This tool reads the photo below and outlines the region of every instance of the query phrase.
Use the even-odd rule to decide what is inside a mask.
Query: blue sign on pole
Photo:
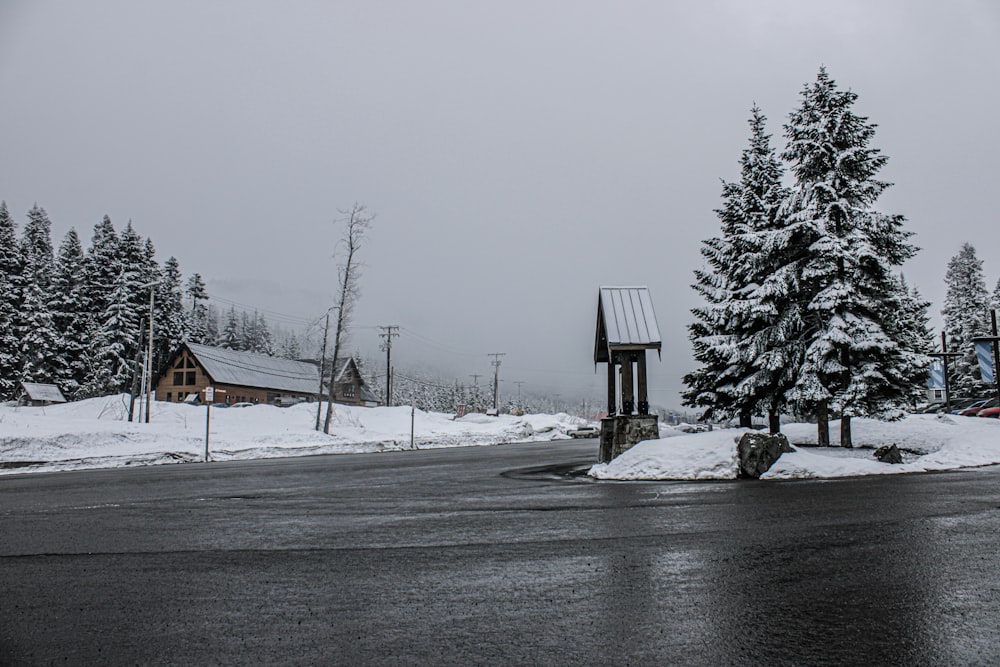
[[[994,374],[992,354],[992,341],[975,341],[974,345],[980,368],[981,375],[983,382],[990,384],[994,384]]]
[[[942,360],[933,360],[930,365],[929,370],[929,374],[926,383],[928,389],[945,389],[944,366]]]

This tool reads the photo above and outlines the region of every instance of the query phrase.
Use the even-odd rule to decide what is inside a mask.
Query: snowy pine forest
[[[768,415],[772,432],[780,429],[779,416],[788,414],[812,418],[824,425],[830,417],[842,418],[842,444],[849,444],[851,416],[899,417],[925,397],[925,383],[935,344],[928,313],[930,306],[900,273],[903,263],[917,252],[902,215],[882,212],[875,205],[890,184],[878,178],[888,158],[872,145],[877,125],[852,110],[858,95],[840,88],[823,67],[814,82],[803,87],[799,104],[783,126],[784,148],[780,153],[772,146],[765,115],[756,105],[751,109],[749,145],[742,151],[740,181],[722,184],[722,206],[715,212],[721,224],[720,234],[703,242],[704,267],[696,272],[695,288],[706,304],[695,309],[689,332],[698,368],[685,376],[684,404],[704,408],[714,418],[736,418],[747,427],[753,415]],[[988,307],[998,305],[1000,284],[990,300],[974,250],[968,243],[948,267],[948,297],[943,312],[949,349],[967,352],[953,370],[954,388],[968,396],[987,390],[979,379],[971,342],[973,335],[987,333]]]
[[[13,399],[19,381],[57,384],[71,401],[129,391],[141,362],[136,358],[147,346],[151,288],[153,292],[154,372],[160,371],[171,353],[184,341],[292,359],[317,359],[320,345],[306,332],[287,331],[270,324],[262,313],[220,308],[211,305],[203,278],[196,272],[185,279],[175,256],[158,264],[152,239],[140,237],[130,222],[118,233],[108,216],[95,226],[89,247],[85,250],[75,228],[68,231],[57,250],[52,247],[50,219],[43,207],[35,205],[28,213],[20,232],[4,201],[0,203],[0,401]],[[484,411],[493,406],[492,385],[466,384],[439,379],[434,373],[411,370],[396,370],[392,403],[448,413],[464,403],[470,411]],[[379,361],[355,354],[364,378],[376,396],[384,396],[385,367]],[[555,412],[561,407],[541,396],[526,397],[520,402],[502,397],[501,410],[517,413],[530,408]]]
[[[274,332],[260,313],[247,314],[232,307],[223,313],[208,304],[208,295],[201,275],[194,273],[184,281],[177,258],[171,257],[159,265],[151,239],[139,237],[130,222],[118,233],[107,215],[95,226],[89,247],[85,250],[75,229],[70,229],[55,252],[51,238],[51,223],[45,210],[36,204],[28,213],[20,235],[4,201],[0,203],[0,400],[11,399],[19,381],[57,384],[71,400],[129,391],[139,355],[146,347],[152,289],[154,326],[153,344],[155,371],[168,360],[169,356],[184,340],[297,359],[302,351],[296,333]]]

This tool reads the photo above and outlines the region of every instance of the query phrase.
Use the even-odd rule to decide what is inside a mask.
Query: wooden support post
[[[637,406],[639,415],[649,415],[649,406],[647,388],[646,363],[646,355],[644,350],[639,353],[637,360],[638,403]]]
[[[608,404],[608,415],[612,416],[616,414],[617,410],[616,383],[616,365],[614,357],[609,357],[608,364],[608,373],[607,377],[608,387],[608,392],[607,396]]]
[[[633,365],[634,361],[631,354],[625,354],[622,359],[622,413],[625,415],[631,415],[634,410],[634,406]]]

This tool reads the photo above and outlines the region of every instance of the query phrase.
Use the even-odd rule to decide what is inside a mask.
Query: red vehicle
[[[987,418],[1000,418],[1000,407],[991,407],[989,408],[985,408],[980,411],[977,416]]]
[[[996,408],[1000,404],[999,400],[995,398],[959,411],[957,415],[964,416],[977,416],[982,410]]]

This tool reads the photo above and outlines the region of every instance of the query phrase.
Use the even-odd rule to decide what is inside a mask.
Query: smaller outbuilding
[[[28,382],[20,382],[19,389],[16,401],[18,406],[25,406],[38,407],[67,402],[58,386],[53,384],[32,383]]]

